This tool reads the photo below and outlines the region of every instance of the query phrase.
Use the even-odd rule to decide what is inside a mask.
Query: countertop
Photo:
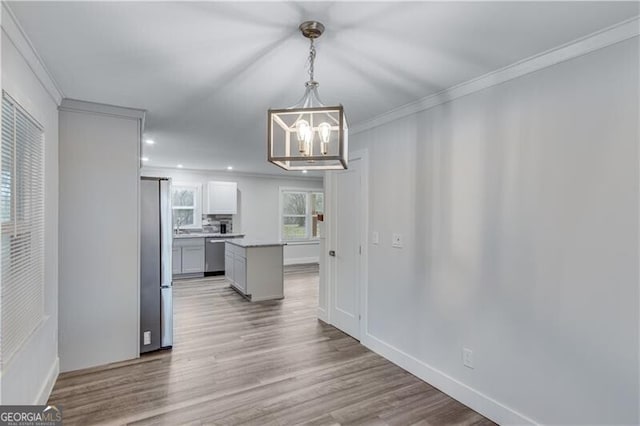
[[[247,248],[250,247],[260,247],[279,246],[283,246],[287,244],[279,241],[267,240],[255,240],[244,238],[235,239],[226,241],[227,243],[241,247]]]
[[[173,239],[196,238],[240,238],[245,236],[245,234],[237,233],[227,233],[223,234],[219,233],[187,233],[183,234],[174,234]]]

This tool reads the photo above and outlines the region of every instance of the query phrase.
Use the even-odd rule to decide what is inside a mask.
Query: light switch
[[[371,235],[371,243],[375,245],[378,245],[379,243],[379,234],[377,231],[373,231]]]
[[[398,248],[402,248],[403,246],[403,241],[402,234],[394,233],[392,236],[392,247]]]

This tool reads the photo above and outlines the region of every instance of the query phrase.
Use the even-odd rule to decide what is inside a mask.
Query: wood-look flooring
[[[398,425],[492,424],[489,420],[364,347],[353,338],[316,319],[318,283],[317,268],[288,268],[285,277],[285,300],[251,304],[235,292],[220,278],[180,281],[174,285],[175,339],[173,349],[145,355],[138,359],[85,370],[60,374],[48,403],[63,406],[64,425],[117,424],[163,425],[196,424],[236,425],[241,424],[268,425],[302,424],[315,425],[355,424]]]

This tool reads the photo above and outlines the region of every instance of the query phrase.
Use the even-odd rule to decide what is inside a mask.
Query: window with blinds
[[[0,364],[3,368],[20,348],[43,319],[44,313],[44,137],[42,127],[3,90],[2,103],[2,128],[0,172],[1,266],[0,314]]]

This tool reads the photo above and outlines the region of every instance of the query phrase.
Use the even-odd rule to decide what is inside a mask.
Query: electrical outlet
[[[473,352],[472,350],[467,348],[463,348],[463,352],[462,356],[463,360],[463,365],[471,369],[473,369],[474,368],[473,363]]]
[[[371,243],[375,245],[378,245],[379,243],[379,234],[377,231],[373,231],[371,237]]]
[[[144,345],[148,345],[151,344],[151,332],[149,331],[145,331],[143,335],[143,343]]]
[[[394,233],[392,236],[392,247],[398,248],[402,248],[403,246],[403,241],[402,234]]]

